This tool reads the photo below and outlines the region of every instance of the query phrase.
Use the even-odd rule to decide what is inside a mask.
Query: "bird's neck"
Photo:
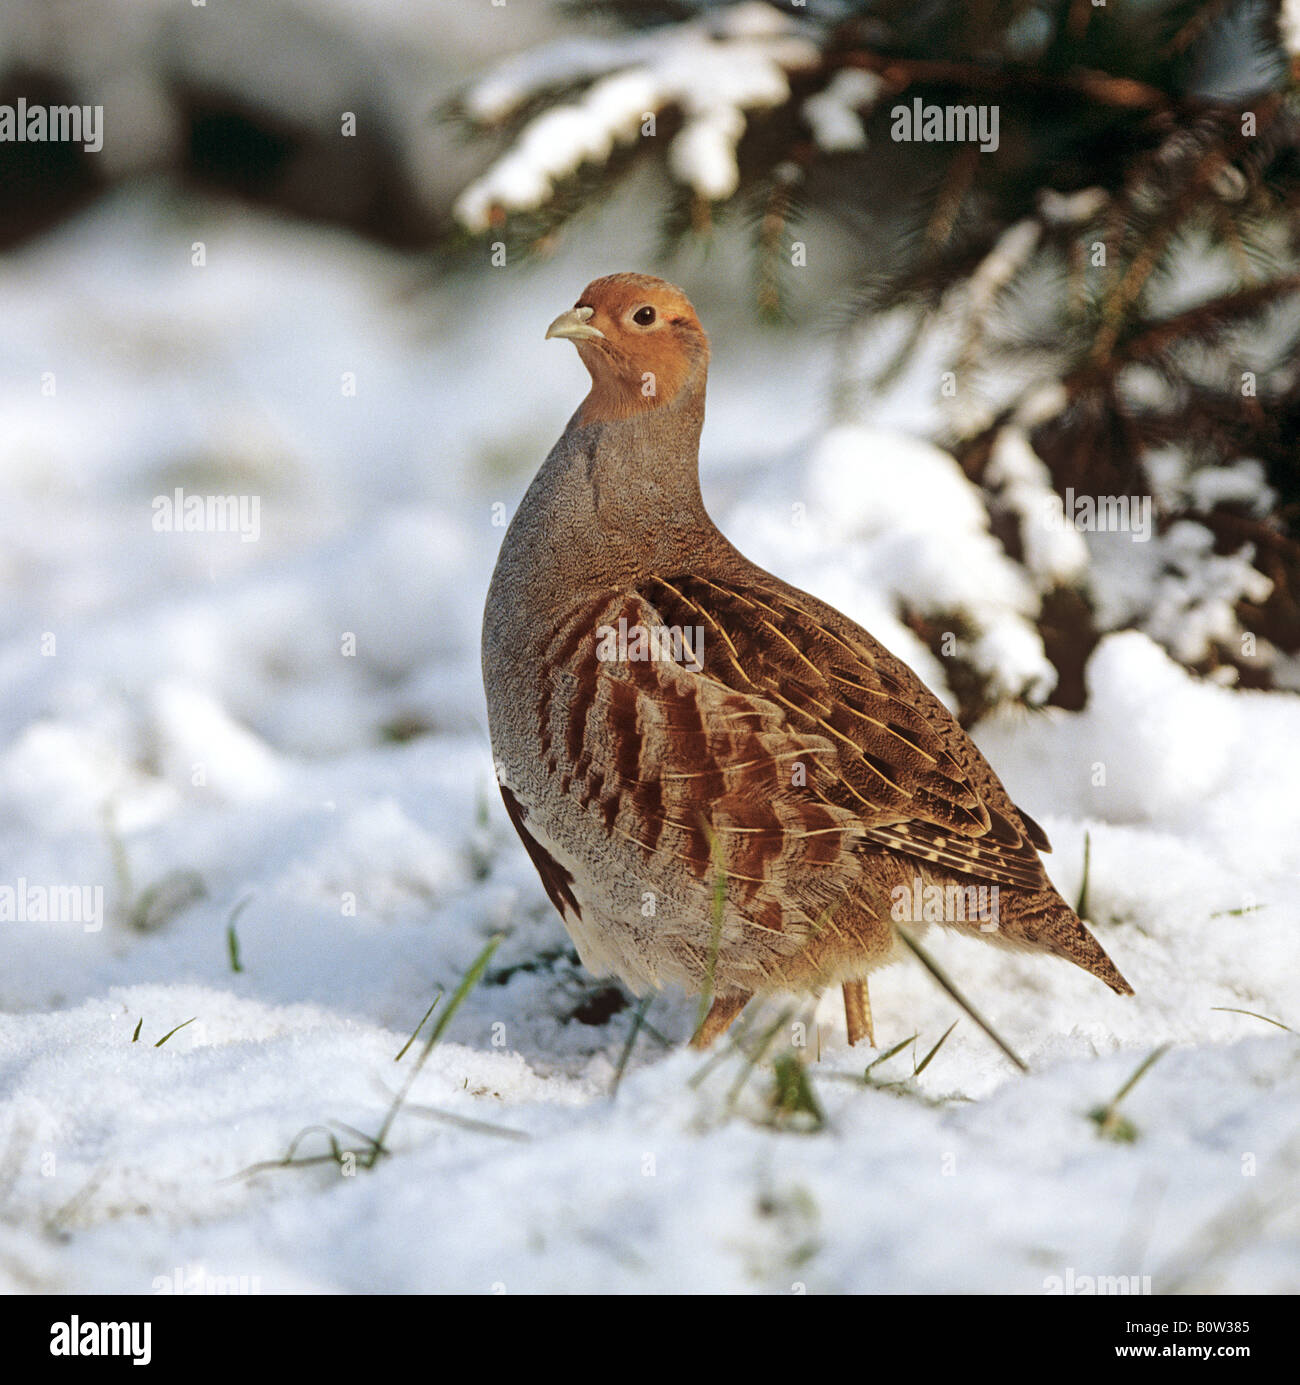
[[[518,552],[543,582],[553,572],[578,575],[587,586],[622,582],[698,555],[700,534],[716,532],[703,506],[698,476],[698,449],[704,414],[703,388],[681,392],[671,401],[626,418],[585,424],[577,413],[530,486],[504,548]]]

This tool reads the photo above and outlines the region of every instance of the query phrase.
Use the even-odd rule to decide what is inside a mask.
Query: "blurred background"
[[[1294,922],[1255,903],[1294,896],[1294,693],[1300,674],[1300,6],[1253,0],[767,0],[562,3],[517,0],[0,0],[0,880],[95,883],[108,895],[103,931],[7,924],[0,1009],[13,1014],[101,1003],[160,1032],[201,1011],[175,1049],[277,1035],[292,1004],[408,1034],[437,986],[451,989],[492,932],[508,934],[460,1036],[481,1045],[502,1013],[529,1063],[600,1087],[630,1017],[630,997],[582,972],[494,798],[478,670],[478,620],[505,521],[587,387],[575,353],[541,334],[593,277],[625,269],[659,273],[686,288],[714,343],[702,461],[705,503],[742,552],[845,610],[914,666],[986,746],[1015,796],[1052,831],[1058,884],[1125,935],[1103,941],[1156,1008],[1121,1012],[1022,961],[959,959],[984,1000],[1028,988],[998,1023],[1022,1046],[1078,1022],[1061,1052],[1237,1034],[1210,1000],[1281,1013],[1294,1001]],[[163,1087],[155,1107],[136,1090],[85,1162],[118,1166],[143,1109],[173,1153],[154,1168],[153,1202],[195,1208],[191,1139]],[[15,1284],[147,1285],[144,1261],[120,1268],[110,1228],[90,1269],[8,1270]],[[246,1121],[220,1169],[281,1153],[281,1125],[249,1114],[233,1073],[224,1117]],[[876,1000],[886,1031],[948,1019],[915,977]],[[88,1055],[51,1120],[66,1132],[101,1087],[90,1019],[71,1041]],[[970,1256],[933,1279],[898,1226],[899,1284],[994,1287]],[[940,1080],[980,1096],[998,1080],[959,1031]],[[102,139],[42,139],[32,110],[84,107]],[[294,1055],[283,1055],[267,1111],[305,1088]],[[655,999],[655,1032],[689,1033],[691,1006]],[[427,1287],[440,1267],[388,1264],[388,1287]],[[836,1283],[861,1288],[888,1271],[848,1254]],[[366,1256],[321,1270],[322,1282],[356,1287]],[[23,1195],[50,1210],[69,1194],[34,1180]],[[1294,1243],[1256,1277],[1293,1274]],[[493,1069],[484,1088],[536,1097]],[[618,1271],[581,1251],[593,1285]],[[306,1272],[286,1249],[276,1284]],[[33,1065],[25,1091],[54,1090]],[[340,1104],[368,1120],[361,1090]]]

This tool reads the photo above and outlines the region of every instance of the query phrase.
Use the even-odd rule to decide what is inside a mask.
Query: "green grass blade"
[[[1098,1133],[1104,1137],[1123,1142],[1132,1142],[1137,1136],[1137,1128],[1120,1113],[1119,1106],[1124,1099],[1154,1065],[1173,1045],[1166,1043],[1158,1047],[1148,1054],[1122,1086],[1106,1107],[1096,1108],[1088,1114],[1098,1127]]]
[[[423,1027],[442,998],[444,992],[440,989],[433,1001],[408,1039],[394,1059],[395,1062],[400,1062],[408,1051]]]
[[[1081,920],[1087,917],[1088,899],[1090,880],[1091,846],[1090,830],[1085,829],[1082,879],[1079,893],[1075,906],[1075,912]]]
[[[423,1047],[418,1058],[390,1107],[374,1140],[376,1146],[386,1146],[388,1134],[414,1083],[428,1058],[464,1001],[481,980],[494,953],[504,938],[504,934],[496,934],[487,943],[466,973]]]
[[[913,1077],[921,1075],[960,1021],[954,1020],[953,1022],[914,1070]]]
[[[228,916],[226,934],[229,959],[232,972],[241,974],[244,970],[241,959],[240,946],[236,926],[237,920],[252,902],[254,895],[250,892],[237,902]]]
[[[425,1046],[430,1050],[437,1044],[466,998],[479,983],[494,953],[504,939],[504,934],[496,934],[489,941],[466,973]]]
[[[716,968],[720,947],[725,908],[726,886],[726,874],[719,861],[718,841],[707,822],[702,822],[716,870],[710,910],[710,943],[706,966],[704,984],[701,993],[694,1033],[698,1033],[705,1021],[714,996]]]
[[[1277,1020],[1257,1012],[1231,1007],[1210,1007],[1214,1011],[1229,1013],[1235,1013],[1252,1017],[1277,1027],[1289,1033],[1296,1033],[1291,1027]]]
[[[868,1077],[873,1069],[899,1053],[910,1044],[914,1043],[918,1035],[914,1034],[899,1042],[868,1064],[864,1071],[864,1078]]]
[[[646,1014],[652,998],[648,992],[639,1002],[633,1014],[629,1032],[622,1049],[611,1086],[610,1095],[611,1100],[616,1096],[639,1034],[644,1024]]]
[[[1027,1072],[1028,1067],[965,996],[943,969],[902,925],[895,923],[894,927],[902,940],[946,993],[962,1008],[973,1021],[1020,1071]]]
[[[194,1022],[198,1017],[192,1017],[174,1028],[157,1041],[154,1046],[158,1048],[162,1047],[173,1035],[181,1029]]]

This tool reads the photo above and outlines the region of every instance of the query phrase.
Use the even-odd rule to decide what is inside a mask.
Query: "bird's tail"
[[[1133,989],[1111,960],[1106,952],[1074,911],[1055,891],[1047,890],[1029,894],[1004,893],[997,929],[1002,941],[1012,945],[1047,951],[1068,960],[1101,980],[1117,994],[1132,995]]]

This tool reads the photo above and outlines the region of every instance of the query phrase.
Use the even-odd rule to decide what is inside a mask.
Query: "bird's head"
[[[572,308],[551,322],[545,336],[572,339],[592,379],[592,387],[578,417],[583,424],[624,419],[672,403],[684,391],[703,390],[709,354],[708,341],[691,303],[680,289],[656,277],[622,272],[592,281]]]

